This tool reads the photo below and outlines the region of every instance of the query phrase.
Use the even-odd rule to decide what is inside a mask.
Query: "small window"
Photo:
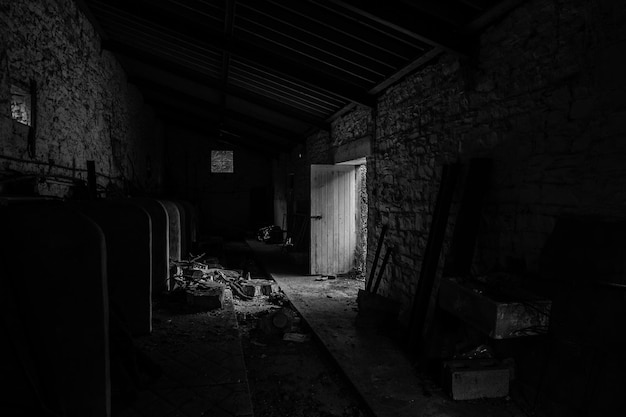
[[[31,94],[26,90],[15,85],[11,85],[11,108],[12,118],[18,122],[26,125],[31,126]]]
[[[211,173],[234,173],[233,152],[234,151],[217,150],[213,150],[211,153]]]

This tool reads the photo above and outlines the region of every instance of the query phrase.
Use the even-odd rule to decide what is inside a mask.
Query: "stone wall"
[[[372,116],[372,110],[368,108],[358,107],[341,117],[336,119],[331,123],[331,143],[333,147],[339,146],[372,134],[374,129],[374,120]]]
[[[570,214],[591,214],[606,217],[622,217],[626,207],[626,103],[623,98],[626,88],[626,55],[620,52],[626,49],[626,7],[618,2],[577,0],[565,1],[532,0],[515,10],[481,36],[478,56],[471,60],[445,55],[386,90],[380,97],[374,115],[375,125],[368,112],[358,109],[333,122],[332,144],[342,143],[374,124],[373,155],[368,160],[369,221],[368,256],[370,266],[382,224],[390,224],[386,242],[395,247],[395,254],[381,287],[381,292],[401,302],[405,310],[410,307],[428,235],[443,163],[459,161],[466,164],[471,157],[491,157],[494,161],[494,172],[482,221],[473,271],[478,274],[515,267],[531,272],[537,270],[539,256],[558,216]],[[448,234],[454,226],[454,206]]]
[[[90,23],[71,0],[31,0],[15,1],[1,0],[0,5],[0,29],[3,41],[0,46],[0,169],[9,173],[33,174],[51,181],[39,185],[39,193],[62,196],[68,192],[68,185],[75,179],[86,179],[86,160],[95,161],[99,187],[125,187],[146,192],[155,192],[160,186],[162,157],[161,130],[150,109],[145,106],[139,92],[127,82],[122,68],[110,52],[101,50],[99,37]],[[12,120],[9,102],[11,83],[27,87],[32,79],[37,87],[37,107],[36,134],[28,147],[28,128]]]

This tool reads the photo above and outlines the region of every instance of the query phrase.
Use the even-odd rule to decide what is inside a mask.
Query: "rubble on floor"
[[[244,300],[250,300],[261,295],[270,295],[278,292],[278,285],[272,280],[252,278],[250,272],[239,269],[229,269],[221,265],[218,258],[202,254],[197,256],[191,255],[189,260],[175,261],[170,261],[170,268],[172,279],[170,294],[180,292],[184,293],[187,304],[195,310],[207,311],[223,307],[225,289],[229,288],[237,299]]]
[[[282,291],[269,296],[263,295],[251,300],[234,300],[246,363],[255,417],[309,416],[338,417],[364,417],[369,415],[356,394],[327,354],[319,344],[311,342],[312,333],[298,312],[294,310]]]

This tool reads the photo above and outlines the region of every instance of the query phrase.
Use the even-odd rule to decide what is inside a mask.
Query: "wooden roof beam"
[[[270,50],[230,36],[225,36],[223,32],[216,30],[197,21],[193,21],[172,13],[166,13],[157,8],[158,3],[141,1],[137,2],[130,2],[126,0],[110,0],[109,4],[122,12],[150,21],[154,24],[171,28],[175,32],[196,40],[198,44],[203,44],[209,47],[226,51],[243,59],[269,69],[287,79],[343,98],[370,107],[374,104],[374,100],[361,87],[351,84],[350,80],[339,78],[329,72],[319,70],[296,60],[287,57],[279,51]]]
[[[409,8],[403,12],[398,10],[399,3],[390,8],[387,3],[375,2],[364,2],[356,0],[324,0],[348,12],[369,20],[376,22],[398,32],[435,47],[441,48],[460,55],[467,55],[469,47],[467,37],[462,33],[461,28],[436,21],[432,18],[422,17],[416,12],[411,12]]]
[[[149,52],[115,41],[110,40],[103,42],[103,48],[132,60],[134,60],[156,68],[163,72],[168,73],[172,76],[177,76],[202,85],[215,90],[241,99],[256,105],[262,106],[298,121],[315,126],[321,129],[328,130],[329,126],[325,120],[318,118],[294,108],[256,94],[250,92],[242,88],[231,85],[226,85],[220,81],[172,61],[168,60]]]
[[[293,143],[298,143],[301,139],[294,135],[273,129],[264,124],[249,118],[243,118],[236,114],[227,112],[228,114],[222,118],[220,112],[215,110],[217,106],[191,101],[186,101],[174,99],[166,95],[153,92],[155,93],[146,93],[145,99],[154,106],[160,109],[177,109],[187,116],[185,120],[191,115],[195,120],[213,121],[218,125],[222,124],[236,126],[235,129],[254,133],[254,136],[261,140],[286,145]]]

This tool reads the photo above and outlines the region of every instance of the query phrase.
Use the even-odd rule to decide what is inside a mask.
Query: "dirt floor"
[[[320,344],[313,336],[296,312],[291,309],[286,299],[274,299],[270,302],[271,297],[262,296],[250,301],[235,300],[235,310],[237,314],[252,398],[255,417],[360,417],[368,415],[352,388]],[[286,341],[282,332],[277,330],[271,325],[273,317],[277,314],[291,321],[288,334],[304,335],[305,341]]]
[[[254,417],[367,417],[371,416],[355,391],[333,360],[290,304],[282,292],[278,291],[268,295],[258,295],[249,300],[243,300],[235,295],[232,300],[237,319],[252,402]],[[177,339],[186,344],[207,337],[203,324],[209,318],[219,319],[220,310],[204,313],[190,313],[182,300],[175,300],[168,306],[169,315],[156,314],[155,334],[168,338]],[[227,251],[219,256],[223,267],[243,270],[254,279],[268,279],[264,273],[246,252]],[[232,329],[228,328],[213,337],[233,337]],[[174,343],[170,340],[162,340],[158,343]],[[295,340],[284,340],[286,334],[290,337]],[[176,312],[175,306],[183,306]]]

